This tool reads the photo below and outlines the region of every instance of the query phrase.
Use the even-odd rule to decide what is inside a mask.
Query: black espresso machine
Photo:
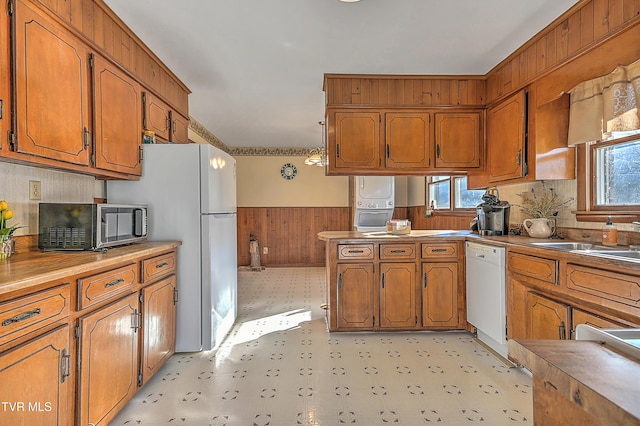
[[[510,206],[508,202],[504,201],[500,201],[497,188],[491,187],[486,190],[482,197],[483,202],[476,207],[477,217],[477,222],[478,234],[486,236],[493,236],[508,235],[509,231],[509,220]]]

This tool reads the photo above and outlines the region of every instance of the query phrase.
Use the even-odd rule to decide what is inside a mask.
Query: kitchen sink
[[[640,359],[640,329],[636,328],[622,329],[600,329],[584,324],[580,324],[576,326],[576,340],[589,340],[602,341],[616,349],[636,358]]]
[[[631,260],[640,261],[640,251],[635,250],[631,250],[601,249],[586,249],[582,250],[577,250],[577,252],[610,258],[621,258],[627,260]]]
[[[548,248],[571,251],[572,250],[590,250],[595,246],[591,243],[575,242],[568,242],[564,241],[560,242],[556,241],[557,242],[538,242],[530,243],[533,245]]]

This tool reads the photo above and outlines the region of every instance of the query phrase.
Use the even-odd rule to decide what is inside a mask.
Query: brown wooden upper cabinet
[[[522,177],[527,174],[527,163],[528,159],[527,152],[527,93],[523,90],[487,110],[487,125],[488,179],[489,183],[501,182]]]
[[[142,93],[140,85],[114,65],[100,56],[94,55],[92,60],[93,64],[95,142],[94,151],[96,168],[119,172],[134,175],[141,175],[141,158],[142,128],[141,105]]]
[[[14,118],[16,134],[13,138],[13,150],[22,153],[80,165],[89,165],[90,116],[88,49],[63,28],[30,4],[17,1],[14,14],[15,40],[15,79],[16,93]]]
[[[461,169],[465,170],[478,168],[482,165],[483,139],[483,116],[481,111],[475,112],[449,112],[435,113],[435,145],[436,149],[435,164],[436,169],[447,169],[452,170]]]
[[[6,137],[10,129],[10,115],[11,107],[9,103],[10,99],[10,52],[9,29],[9,16],[5,13],[0,13],[0,151],[5,149]]]
[[[380,126],[381,116],[379,112],[355,111],[335,111],[329,112],[327,127],[328,139],[329,171],[343,172],[356,171],[372,171],[382,168],[380,149]]]
[[[386,112],[385,117],[385,169],[401,170],[426,169],[431,166],[430,150],[431,120],[431,116],[429,113],[417,112]]]
[[[395,174],[409,174],[418,170],[426,170],[430,163],[430,113],[400,111],[364,110],[328,110],[327,133],[329,162],[327,174],[345,175],[372,174],[384,174],[391,171]]]
[[[484,117],[482,110],[441,112],[434,109],[396,110],[386,109],[338,109],[328,108],[327,113],[327,144],[329,159],[327,175],[383,175],[387,174],[402,175],[423,175],[427,172],[447,172],[477,170],[483,165],[482,157],[484,149],[483,124]]]
[[[143,125],[144,129],[155,132],[156,142],[163,143],[169,142],[178,143],[188,143],[188,120],[151,92],[144,92],[142,97],[144,108]]]
[[[101,14],[101,37],[94,41],[91,20],[80,28],[64,12],[64,8],[56,9],[43,2],[11,0],[7,3],[10,13],[0,15],[0,156],[23,163],[115,178],[132,178],[141,174],[141,149],[143,125],[142,83],[155,90],[157,102],[145,110],[152,128],[163,140],[178,143],[188,143],[188,89],[144,49],[134,49],[136,57],[119,62],[100,40],[116,37],[111,32],[124,31],[133,43],[142,43],[112,14]],[[78,3],[77,16],[87,16],[107,7],[100,2],[88,0]],[[145,74],[147,69],[156,69],[152,76]],[[156,81],[153,75],[159,75],[162,81]],[[132,69],[130,62],[141,65]]]

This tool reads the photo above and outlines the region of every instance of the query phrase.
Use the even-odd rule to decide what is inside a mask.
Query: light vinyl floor
[[[519,425],[532,424],[532,398],[531,379],[523,370],[509,367],[489,353],[466,332],[328,333],[321,304],[325,302],[325,268],[273,268],[259,272],[239,270],[239,314],[235,326],[217,351],[174,355],[160,371],[138,393],[111,423],[111,425],[212,425],[216,426],[363,425]]]

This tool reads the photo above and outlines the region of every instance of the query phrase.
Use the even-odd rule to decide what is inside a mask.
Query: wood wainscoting
[[[428,218],[424,216],[425,206],[407,207],[407,218],[411,221],[412,229],[438,229],[461,230],[468,230],[471,221],[476,215],[475,211],[465,214],[448,215],[442,214],[437,214]]]
[[[249,241],[251,232],[258,241],[262,266],[325,266],[325,243],[317,239],[317,234],[322,231],[346,231],[352,228],[352,219],[349,207],[239,207],[237,211],[238,217],[238,265],[243,266],[250,265]],[[264,247],[268,248],[268,254],[263,253]]]

